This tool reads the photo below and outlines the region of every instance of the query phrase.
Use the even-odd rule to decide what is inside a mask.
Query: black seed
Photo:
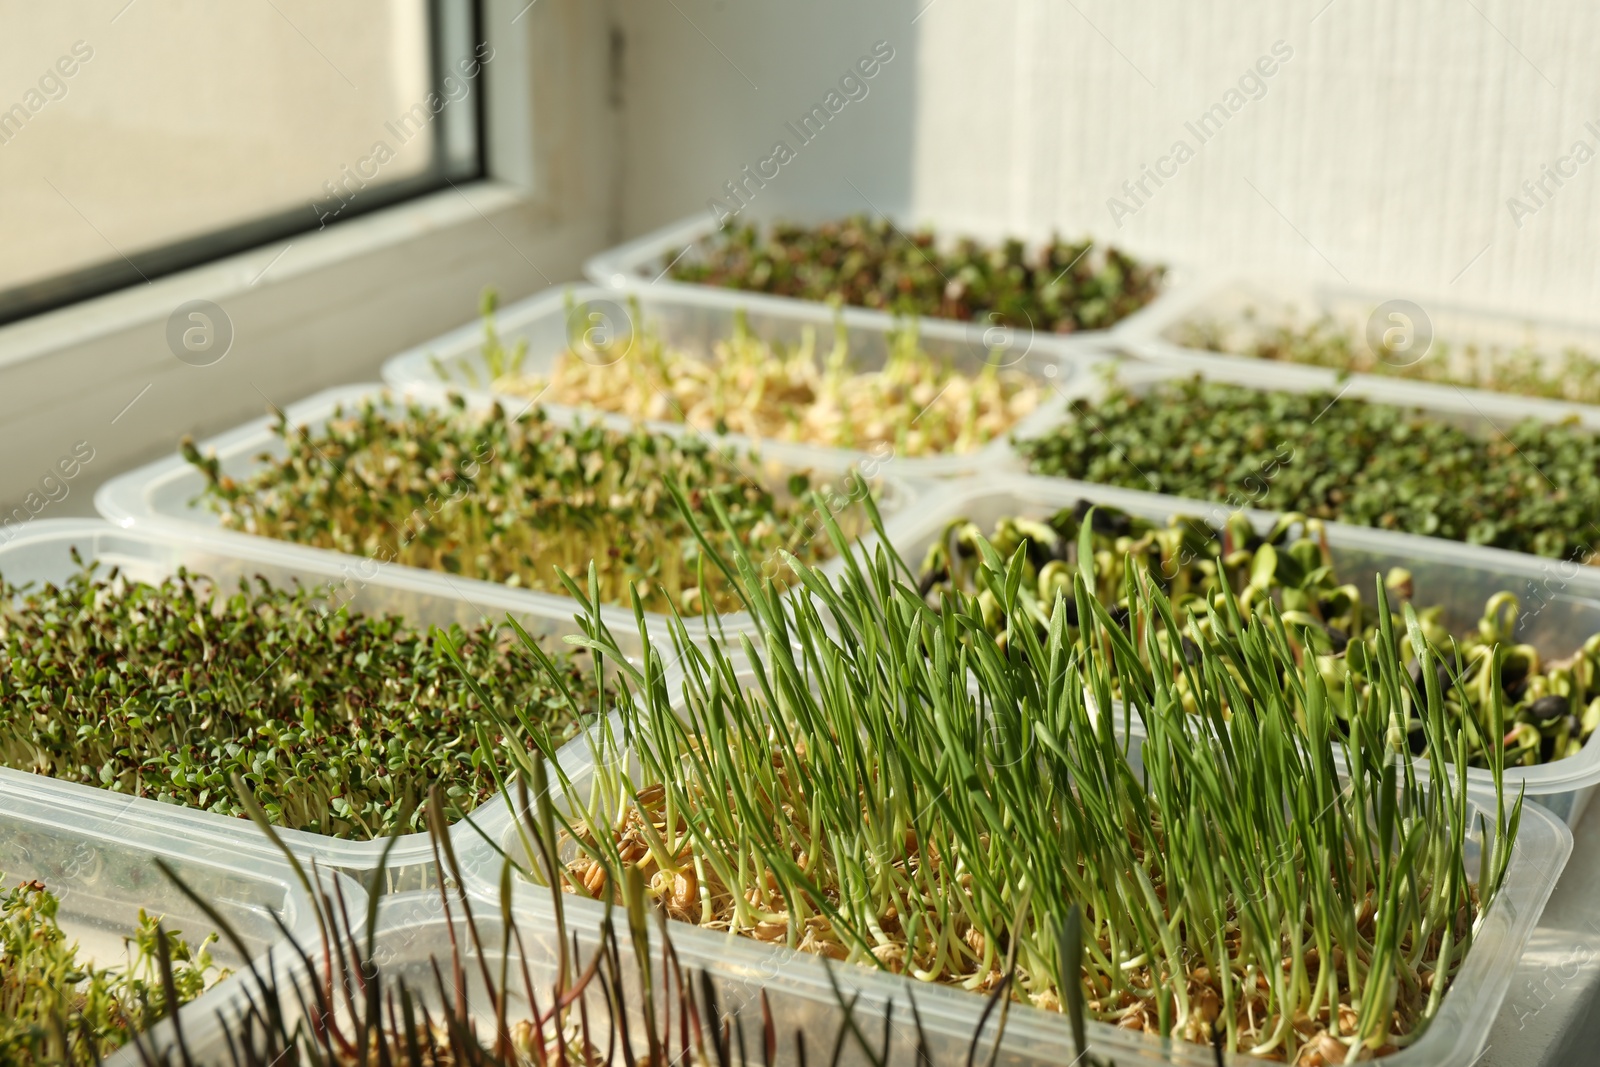
[[[930,570],[922,576],[918,585],[919,595],[926,598],[931,591],[934,585],[948,579],[948,568],[940,567]]]
[[[1349,640],[1348,633],[1337,627],[1324,625],[1323,628],[1329,639],[1334,656],[1343,654],[1348,646]]]
[[[1185,661],[1191,665],[1197,665],[1201,658],[1201,651],[1198,645],[1188,636],[1182,636],[1181,641],[1182,653]]]
[[[1527,713],[1536,723],[1547,723],[1569,712],[1571,703],[1567,697],[1556,695],[1547,695],[1534,701],[1526,707]]]

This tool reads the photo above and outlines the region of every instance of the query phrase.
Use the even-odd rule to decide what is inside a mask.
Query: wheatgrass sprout
[[[735,314],[732,335],[713,344],[709,353],[699,353],[671,344],[647,327],[606,343],[600,360],[570,348],[557,354],[548,375],[496,369],[521,363],[503,358],[503,348],[484,347],[484,358],[497,391],[555,404],[592,408],[641,420],[683,422],[706,431],[862,450],[890,449],[899,457],[969,452],[1003,436],[1038,406],[1045,394],[1042,386],[1020,370],[1004,369],[991,358],[974,374],[964,373],[920,346],[914,318],[889,333],[886,364],[876,371],[858,368],[842,319],[836,320],[831,348],[821,353],[814,327],[805,327],[801,341],[792,346],[755,337],[742,310]],[[486,334],[494,339],[493,319],[486,318]],[[634,321],[643,321],[634,302]]]
[[[622,701],[617,720],[588,730],[596,767],[577,779],[556,768],[568,890],[612,900],[624,871],[638,871],[658,906],[674,919],[980,993],[1001,987],[1038,1008],[1060,1011],[1081,995],[1091,1017],[1125,1028],[1308,1065],[1390,1053],[1417,1040],[1431,1022],[1504,878],[1522,806],[1506,797],[1498,748],[1487,755],[1495,787],[1486,825],[1476,826],[1466,790],[1467,733],[1445,710],[1439,651],[1408,607],[1402,621],[1423,670],[1408,673],[1381,580],[1374,585],[1382,638],[1371,653],[1372,686],[1332,694],[1319,671],[1302,667],[1282,612],[1270,603],[1247,615],[1232,592],[1181,625],[1171,600],[1135,566],[1124,564],[1125,618],[1097,601],[1089,521],[1081,535],[1077,566],[1043,630],[1021,626],[1004,647],[985,625],[975,597],[953,594],[929,606],[893,551],[850,552],[838,527],[829,530],[846,559],[836,578],[794,560],[795,591],[761,579],[748,557],[714,555],[761,623],[761,634],[694,645],[680,619],[670,626],[674,674],[659,650],[629,665],[588,600],[585,645],[615,662],[634,699]],[[984,581],[1008,615],[1018,612],[1025,547],[1005,558],[979,538]],[[1417,775],[1400,726],[1417,707],[1431,748],[1456,774]],[[1074,906],[1082,907],[1082,965],[1068,974],[1061,936]],[[1063,601],[1070,594],[1081,625],[1069,638]],[[1175,675],[1167,650],[1192,642]],[[1491,723],[1503,723],[1504,699],[1493,698]]]
[[[605,601],[625,605],[635,590],[650,611],[724,609],[737,602],[717,569],[700,567],[701,545],[684,524],[664,486],[683,479],[699,514],[709,517],[713,499],[732,517],[733,534],[718,529],[712,541],[735,537],[758,559],[792,551],[816,561],[830,546],[814,534],[811,508],[798,498],[813,485],[809,471],[793,471],[776,491],[753,478],[764,471],[756,457],[714,447],[703,439],[554,424],[540,407],[511,418],[497,404],[485,412],[469,410],[460,396],[443,408],[369,400],[337,411],[322,427],[291,426],[281,411],[274,429],[286,454],[261,456],[261,466],[241,482],[225,476],[216,457],[203,457],[187,438],[182,452],[206,479],[200,500],[219,514],[224,528],[536,590],[559,591],[558,572],[583,573],[594,561]],[[863,525],[858,500],[846,498],[840,520],[848,526]]]
[[[1130,608],[1124,593],[1124,561],[1129,561],[1164,589],[1182,626],[1192,618],[1201,632],[1210,629],[1205,607],[1223,608],[1224,586],[1248,615],[1270,601],[1280,608],[1298,654],[1315,662],[1333,698],[1335,731],[1348,732],[1339,695],[1347,685],[1370,686],[1369,653],[1382,636],[1372,599],[1337,570],[1322,520],[1285,513],[1262,535],[1243,514],[1234,513],[1215,529],[1195,517],[1173,516],[1164,526],[1115,509],[1095,508],[1088,542],[1095,562],[1094,594],[1120,621]],[[1396,567],[1385,576],[1385,589],[1394,601],[1414,603],[1424,636],[1440,648],[1457,639],[1454,656],[1438,665],[1443,677],[1461,676],[1462,686],[1444,689],[1447,714],[1466,718],[1470,766],[1487,767],[1486,745],[1499,744],[1508,766],[1533,766],[1576,755],[1600,724],[1600,634],[1591,635],[1569,657],[1543,657],[1537,647],[1514,640],[1520,603],[1509,589],[1490,595],[1474,629],[1454,634],[1442,623],[1443,605],[1421,606],[1448,589],[1419,587],[1410,572]],[[1055,604],[1064,609],[1070,638],[1077,635],[1076,603],[1055,594],[1069,590],[1077,563],[1078,538],[1091,506],[1084,500],[1041,521],[1013,515],[999,518],[987,536],[1003,556],[1025,547],[1015,615],[1000,610],[1004,590],[987,585],[978,541],[984,534],[973,522],[954,518],[925,552],[917,586],[931,605],[953,590],[976,598],[985,625],[1002,645],[1013,641],[1012,629],[1024,625],[1046,634]],[[1501,682],[1507,729],[1492,731],[1491,663],[1496,648],[1504,648]],[[1419,757],[1428,751],[1419,714],[1407,722],[1407,747]],[[1395,633],[1410,673],[1420,681],[1420,666],[1404,628]],[[1190,647],[1181,642],[1170,650],[1174,667]]]

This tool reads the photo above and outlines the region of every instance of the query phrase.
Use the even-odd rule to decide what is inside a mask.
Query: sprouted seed
[[[578,712],[591,709],[594,683],[586,655],[552,652],[565,689],[553,687],[525,655],[511,651],[516,639],[507,628],[453,628],[449,640],[461,663],[455,666],[435,638],[393,615],[364,614],[305,588],[275,588],[264,579],[242,580],[232,593],[183,569],[155,584],[88,566],[57,586],[19,587],[0,581],[0,762],[12,768],[232,816],[243,816],[228,782],[235,773],[251,784],[277,826],[360,840],[422,829],[419,803],[425,783],[437,782],[457,808],[468,810],[497,792],[493,769],[474,758],[478,700],[459,672],[495,682],[497,698],[515,701],[554,738],[573,735]],[[566,692],[585,694],[581,705],[568,702]]]
[[[1369,597],[1337,573],[1321,521],[1285,514],[1264,536],[1237,512],[1216,529],[1195,517],[1175,516],[1164,526],[1115,509],[1096,506],[1090,539],[1096,575],[1095,596],[1119,618],[1129,613],[1123,569],[1129,561],[1164,589],[1179,619],[1209,630],[1208,606],[1220,611],[1229,595],[1247,615],[1271,600],[1280,608],[1294,649],[1315,661],[1332,698],[1335,730],[1348,730],[1338,697],[1347,685],[1371,686],[1372,653],[1381,631]],[[1567,658],[1546,659],[1535,646],[1514,640],[1520,601],[1508,590],[1489,597],[1474,630],[1452,635],[1441,622],[1442,605],[1421,606],[1441,590],[1418,590],[1410,573],[1398,568],[1386,575],[1385,587],[1397,606],[1413,602],[1423,635],[1439,648],[1456,639],[1454,667],[1440,666],[1446,713],[1465,722],[1470,766],[1486,767],[1485,745],[1501,745],[1506,766],[1533,766],[1576,755],[1600,723],[1600,634],[1592,635]],[[954,519],[924,555],[917,586],[931,606],[953,591],[974,599],[986,628],[1003,648],[1016,643],[1010,628],[1028,624],[1044,639],[1056,606],[1065,611],[1069,637],[1077,634],[1076,604],[1055,594],[1070,590],[1077,567],[1078,539],[1090,506],[1086,501],[1040,521],[1018,516],[1000,518],[985,536],[1005,558],[1023,548],[1022,581],[1016,593],[1017,617],[1007,617],[999,607],[1005,591],[984,585],[979,527],[967,520]],[[1501,672],[1507,731],[1491,737],[1492,694],[1488,690],[1496,648],[1503,647]],[[1426,733],[1415,714],[1408,720],[1407,739],[1412,753],[1423,756]],[[1409,637],[1396,621],[1401,653],[1415,675]],[[1181,664],[1173,663],[1182,688]],[[1178,652],[1193,655],[1186,643]],[[1449,683],[1459,675],[1460,690]]]
[[[1002,436],[1038,406],[1043,390],[1027,375],[989,360],[975,375],[960,372],[919,346],[914,321],[891,333],[887,359],[881,370],[858,369],[842,321],[837,323],[832,348],[819,354],[814,328],[807,327],[799,344],[791,346],[754,337],[741,310],[730,336],[713,344],[709,357],[667,343],[648,327],[580,352],[569,348],[556,356],[549,376],[511,372],[496,378],[495,390],[555,404],[589,407],[642,420],[682,422],[707,431],[862,450],[889,448],[897,457],[970,452]]]
[[[1600,404],[1600,356],[1572,345],[1548,352],[1530,345],[1454,344],[1436,337],[1422,358],[1389,347],[1375,352],[1360,335],[1329,314],[1304,322],[1265,322],[1255,308],[1247,308],[1238,321],[1203,319],[1184,323],[1174,331],[1174,341],[1192,348],[1352,372],[1385,375],[1512,394]]]
[[[1149,303],[1160,291],[1165,268],[1141,262],[1112,247],[1098,248],[1089,240],[1074,242],[1055,238],[1033,250],[1015,238],[991,245],[967,238],[944,244],[926,229],[909,236],[886,220],[855,216],[813,227],[780,224],[763,233],[752,226],[726,228],[693,251],[661,266],[679,280],[814,300],[827,300],[901,313],[1060,333],[1107,328]]]
[[[169,988],[179,1006],[194,999],[228,973],[213,965],[210,950],[214,935],[194,946],[141,910],[136,930],[126,940],[126,960],[91,961],[58,922],[59,900],[41,882],[29,880],[0,891],[0,1064],[65,1064],[83,1067],[94,1064],[170,1013]],[[169,956],[169,985],[163,982],[158,963],[162,938]]]
[[[736,538],[758,558],[775,559],[782,550],[816,561],[829,550],[815,510],[797,498],[813,485],[807,472],[793,472],[780,494],[751,478],[762,469],[754,457],[717,449],[701,438],[554,425],[539,407],[509,418],[499,406],[475,413],[456,397],[446,408],[407,404],[397,409],[370,400],[353,409],[341,408],[321,427],[292,426],[280,411],[275,429],[286,454],[262,454],[258,469],[238,482],[185,438],[182,454],[205,475],[202,499],[230,529],[531,589],[560,593],[558,571],[583,572],[595,561],[606,602],[626,605],[633,588],[650,611],[726,609],[735,602],[720,571],[701,566],[702,548],[674,509],[664,485],[686,479],[700,514],[709,515],[713,499],[730,513],[734,532],[713,539]],[[860,526],[859,487],[853,480],[850,490],[833,494],[847,528]]]
[[[1392,1053],[1426,1030],[1505,879],[1522,807],[1505,796],[1499,748],[1488,755],[1495,792],[1469,805],[1465,773],[1419,776],[1390,717],[1407,706],[1422,707],[1429,745],[1464,770],[1468,735],[1446,713],[1435,648],[1408,607],[1403,622],[1422,667],[1419,680],[1406,671],[1381,581],[1375,583],[1381,632],[1369,670],[1379,684],[1331,695],[1319,671],[1302,668],[1274,605],[1247,615],[1228,597],[1205,629],[1179,623],[1171,601],[1135,567],[1124,567],[1128,618],[1119,621],[1096,600],[1087,543],[1071,589],[1084,633],[1070,641],[1060,604],[1044,637],[1024,626],[1009,650],[996,644],[970,597],[925,605],[904,562],[882,547],[871,560],[854,553],[837,579],[795,563],[806,595],[784,600],[768,582],[743,587],[765,629],[759,638],[692,646],[681,622],[672,628],[680,681],[670,685],[660,652],[622,668],[638,701],[621,701],[621,730],[606,722],[589,733],[597,761],[587,784],[560,776],[561,822],[575,852],[561,877],[571,892],[611,898],[621,871],[637,870],[660,908],[681,921],[981,992],[1007,980],[1018,999],[1056,1011],[1081,995],[1091,1017],[1126,1028],[1309,1066]],[[1006,590],[1001,609],[1015,615],[1025,552],[1006,559],[980,540],[986,586]],[[1065,972],[1061,934],[1072,903],[1083,902],[1082,965]],[[1151,668],[1186,637],[1195,645],[1182,691],[1170,671]],[[591,600],[585,622],[600,655],[617,655]],[[1147,739],[1135,749],[1126,724],[1136,717]],[[1490,712],[1497,732],[1506,710],[1498,696]],[[1333,729],[1335,699],[1351,735]],[[1290,713],[1285,686],[1305,713]]]
[[[1575,426],[1528,419],[1479,433],[1437,415],[1323,391],[1304,393],[1262,390],[1196,378],[1161,383],[1139,394],[1114,384],[1100,400],[1074,400],[1067,420],[1051,434],[1019,444],[1036,473],[1208,500],[1225,500],[1243,480],[1264,471],[1255,507],[1577,561],[1590,562],[1600,541],[1600,437]]]

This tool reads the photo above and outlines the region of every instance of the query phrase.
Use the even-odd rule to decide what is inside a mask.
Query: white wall
[[[981,232],[1082,233],[1187,262],[1303,276],[1588,317],[1600,287],[1600,159],[1583,166],[1539,208],[1515,224],[1506,202],[1581,139],[1600,151],[1600,75],[1592,56],[1600,33],[1600,5],[1571,0],[1524,6],[1489,0],[1328,0],[1131,3],[1108,0],[890,0],[859,4],[619,0],[628,46],[623,228],[631,235],[696,210],[782,126],[825,90],[835,67],[880,37],[900,52],[866,102],[845,109],[829,149],[801,159],[751,207],[753,215],[867,207],[850,180],[883,210],[942,225]],[[1183,123],[1199,116],[1280,40],[1293,54],[1192,158],[1140,205],[1120,189],[1182,140],[1199,144]],[[1106,202],[1115,195],[1136,211],[1115,221]]]

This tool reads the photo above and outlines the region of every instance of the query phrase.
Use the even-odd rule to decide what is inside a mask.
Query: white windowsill
[[[165,320],[176,306],[190,299],[206,299],[221,304],[255,290],[268,290],[316,272],[336,271],[360,257],[400,247],[425,235],[443,233],[464,224],[477,226],[500,213],[533,207],[531,198],[511,185],[483,180],[434,193],[319,230],[300,234],[258,248],[0,327],[0,368],[51,355],[92,340]]]

